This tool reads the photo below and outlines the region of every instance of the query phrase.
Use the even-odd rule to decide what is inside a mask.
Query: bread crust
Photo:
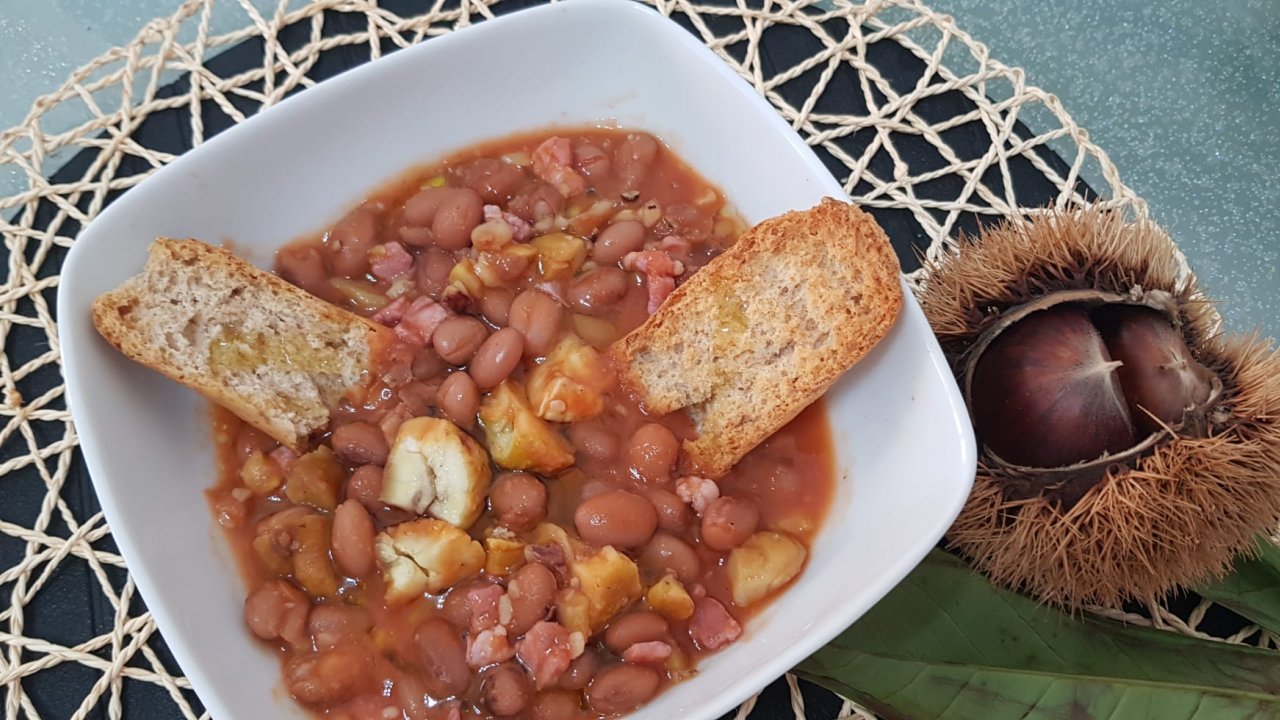
[[[694,421],[700,435],[683,443],[690,471],[716,478],[728,472],[736,462],[819,398],[838,378],[885,337],[903,306],[899,263],[882,228],[868,214],[850,204],[827,198],[810,210],[789,212],[762,222],[679,287],[645,323],[609,349],[623,382],[635,392],[649,413],[664,414],[684,409]]]
[[[157,238],[151,245],[144,270],[117,288],[98,297],[92,305],[93,322],[100,335],[129,358],[199,392],[290,448],[304,451],[313,435],[327,425],[331,410],[342,397],[365,384],[381,352],[394,337],[386,328],[317,298],[226,250],[192,239]]]

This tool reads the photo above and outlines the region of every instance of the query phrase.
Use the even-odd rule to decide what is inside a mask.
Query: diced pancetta
[[[406,310],[410,307],[410,302],[407,297],[402,296],[394,300],[380,309],[371,316],[372,320],[388,327],[393,327],[399,323],[404,317]]]
[[[550,570],[556,578],[559,585],[563,586],[567,582],[568,576],[567,560],[564,549],[560,544],[553,543],[530,545],[526,547],[526,558],[531,562],[542,564]]]
[[[577,196],[585,192],[587,185],[585,178],[571,166],[573,156],[571,142],[567,138],[554,137],[546,140],[535,149],[533,155],[533,169],[536,176],[556,188],[565,198]]]
[[[484,205],[484,217],[487,222],[500,220],[511,227],[513,241],[522,243],[528,241],[533,238],[534,230],[531,224],[522,218],[510,212],[503,211],[498,205]]]
[[[271,452],[269,456],[279,467],[281,471],[287,473],[290,468],[299,457],[297,453],[291,449],[285,446],[280,446]]]
[[[673,652],[672,648],[668,643],[660,641],[650,641],[631,644],[622,654],[623,661],[641,664],[650,663],[661,663],[666,661]]]
[[[690,243],[681,236],[673,235],[669,235],[662,238],[659,244],[659,249],[674,261],[681,263],[687,263],[690,258],[691,248]]]
[[[742,633],[741,625],[731,616],[720,602],[710,597],[702,597],[696,601],[694,612],[689,621],[688,631],[691,638],[699,648],[707,650],[716,650],[730,644],[738,639]]]
[[[423,296],[416,299],[405,309],[403,317],[395,327],[397,335],[402,341],[421,346],[425,346],[430,342],[432,334],[439,325],[452,314],[449,309],[428,297]]]
[[[369,254],[370,270],[372,274],[382,280],[391,281],[413,270],[414,258],[399,242],[392,241],[372,248]]]
[[[672,259],[667,253],[661,250],[645,250],[628,253],[623,259],[623,267],[627,270],[644,274],[648,293],[648,314],[654,314],[662,303],[675,290],[675,279],[684,273],[684,266],[681,261]]]
[[[553,686],[568,668],[573,659],[573,644],[568,630],[560,624],[544,620],[535,624],[516,644],[516,655],[534,677],[535,687],[540,690]]]
[[[492,628],[499,623],[499,601],[505,594],[503,588],[498,585],[487,585],[469,589],[467,594],[468,606],[470,610],[470,632],[475,635]]]

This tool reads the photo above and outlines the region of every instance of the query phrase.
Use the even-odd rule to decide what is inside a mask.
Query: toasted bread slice
[[[374,362],[393,335],[385,328],[314,297],[269,272],[257,268],[229,252],[195,240],[159,238],[152,243],[143,272],[94,300],[93,320],[98,333],[127,356],[199,392],[295,451],[305,449],[312,434],[327,426],[331,411],[347,393],[365,384]]]
[[[783,214],[757,225],[675,291],[643,325],[613,345],[611,351],[624,382],[631,387],[649,412],[664,414],[684,409],[695,423],[699,437],[683,443],[691,471],[715,477],[726,473],[740,458],[795,417],[886,335],[901,309],[900,266],[885,234],[871,217],[854,206],[828,198],[810,210]]]

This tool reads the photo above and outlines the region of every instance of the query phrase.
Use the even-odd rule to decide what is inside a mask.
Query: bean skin
[[[624,190],[638,189],[651,168],[659,150],[658,142],[650,134],[636,133],[628,136],[617,148],[614,159],[614,167]]]
[[[420,349],[415,355],[411,366],[411,370],[415,378],[425,381],[432,380],[438,380],[444,376],[447,370],[447,365],[430,346]]]
[[[237,430],[235,439],[236,457],[242,461],[257,452],[267,454],[279,446],[279,443],[261,431],[244,422]]]
[[[480,312],[488,322],[500,328],[507,326],[511,306],[514,300],[514,293],[508,289],[500,287],[487,289],[482,295],[479,301]]]
[[[348,481],[344,498],[357,500],[369,511],[375,511],[383,507],[380,498],[383,481],[383,470],[382,466],[366,465],[358,468],[354,471]]]
[[[602,265],[614,265],[620,262],[628,253],[640,250],[644,244],[646,233],[646,229],[641,222],[633,220],[623,220],[611,224],[604,229],[597,238],[592,250],[591,258]]]
[[[701,573],[701,562],[696,551],[685,541],[673,535],[663,532],[657,532],[639,556],[639,564],[649,574],[658,577],[668,571],[673,572],[679,580],[687,585],[699,580]]]
[[[437,397],[437,404],[445,417],[460,427],[468,428],[474,425],[478,411],[480,392],[476,384],[467,372],[459,371],[451,374],[440,384]]]
[[[559,339],[560,332],[564,311],[556,300],[540,290],[528,289],[516,296],[510,308],[508,320],[509,326],[521,332],[524,337],[524,349],[526,357],[542,357],[549,353]]]
[[[611,545],[617,548],[636,548],[644,544],[652,537],[657,526],[657,514],[652,505],[643,497],[627,491],[616,490],[592,496],[579,505],[574,517],[575,526],[583,540],[597,546]]]
[[[389,451],[389,447],[381,428],[362,421],[356,421],[340,426],[334,430],[330,442],[336,455],[343,461],[353,465],[385,465]]]
[[[441,610],[441,616],[455,627],[466,628],[470,625],[472,613],[470,599],[470,591],[486,588],[491,583],[481,580],[470,580],[453,586],[446,594]]]
[[[628,275],[617,267],[609,266],[602,266],[577,276],[571,282],[568,291],[568,301],[578,312],[595,316],[604,315],[620,300],[626,295],[628,288]]]
[[[303,592],[283,579],[273,579],[259,587],[246,598],[244,609],[245,622],[253,634],[265,640],[282,640],[297,647],[307,641],[307,620],[311,605]]]
[[[415,226],[430,227],[443,200],[449,193],[449,188],[424,188],[408,198],[405,203],[403,213],[406,222]]]
[[[342,296],[329,281],[330,273],[323,253],[315,246],[302,244],[285,247],[278,252],[276,258],[276,269],[278,274],[292,284],[322,299],[335,303],[341,302]]]
[[[660,681],[658,673],[650,668],[626,663],[618,663],[600,672],[592,681],[586,692],[586,698],[590,707],[597,712],[609,715],[623,713],[635,709],[652,697],[657,691]]]
[[[367,208],[358,208],[338,223],[328,234],[327,242],[332,249],[331,260],[332,267],[335,273],[351,278],[358,278],[369,270],[368,252],[376,242],[378,229],[376,214]]]
[[[618,436],[598,422],[575,422],[568,427],[568,436],[577,451],[593,459],[605,461],[613,460],[618,455],[620,442]]]
[[[448,284],[448,277],[456,263],[453,257],[447,252],[437,247],[431,247],[419,257],[416,273],[418,287],[421,293],[435,299],[439,299],[442,292]]]
[[[497,158],[480,158],[460,168],[462,180],[462,184],[478,193],[486,203],[505,203],[511,196],[527,179],[522,170]]]
[[[471,671],[466,662],[465,647],[460,635],[447,621],[434,616],[421,623],[415,632],[414,640],[424,672],[422,676],[430,692],[440,697],[459,695],[466,691],[471,682]]]
[[[481,691],[485,706],[497,717],[510,717],[518,714],[529,704],[534,692],[532,683],[527,673],[517,664],[509,662],[498,666],[487,672],[483,682]]]
[[[740,498],[721,496],[711,503],[703,515],[701,522],[701,533],[703,541],[709,548],[722,552],[730,550],[746,541],[757,530],[760,514],[754,502]]]
[[[547,492],[545,485],[534,476],[521,472],[505,472],[498,475],[490,492],[490,505],[499,523],[516,532],[525,532],[532,529],[546,516]]]
[[[301,702],[317,705],[331,705],[343,702],[353,697],[369,684],[372,659],[367,649],[359,645],[342,645],[313,656],[294,656],[285,667],[285,680],[290,693]]]
[[[581,720],[589,716],[581,710],[581,693],[561,690],[551,690],[539,693],[534,699],[532,704],[525,713],[528,720]]]
[[[468,370],[479,389],[486,391],[496,387],[514,371],[522,358],[524,347],[524,336],[518,331],[511,328],[504,328],[489,336],[475,353]]]
[[[471,232],[483,221],[483,202],[478,193],[470,188],[453,189],[442,198],[432,220],[431,229],[436,243],[440,248],[452,251],[469,247]]]
[[[662,482],[670,479],[675,468],[680,445],[679,441],[668,428],[658,423],[647,423],[637,428],[628,441],[628,456],[633,472],[640,478],[650,483]]]
[[[347,605],[327,603],[316,606],[312,611],[308,623],[308,630],[317,649],[323,651],[351,641],[358,641],[366,635],[372,627],[373,621],[368,611],[360,607]]]
[[[558,587],[554,574],[544,565],[537,563],[528,563],[514,573],[508,585],[508,598],[512,605],[512,621],[509,628],[511,634],[518,636],[526,632],[539,621],[545,618],[554,600]]]
[[[683,532],[689,525],[692,514],[688,505],[672,492],[658,487],[645,488],[644,495],[654,507],[658,516],[658,526],[661,530],[678,533]]]
[[[558,684],[562,689],[582,691],[588,685],[600,666],[600,656],[591,650],[587,650],[570,664],[569,668],[561,677]]]
[[[434,349],[440,358],[453,365],[458,366],[466,365],[472,358],[488,336],[488,331],[482,322],[475,318],[467,316],[455,316],[444,321],[434,330],[431,340]]]
[[[375,531],[372,519],[363,505],[357,499],[347,499],[335,509],[332,526],[332,552],[335,562],[340,570],[349,577],[362,578],[372,573],[375,565],[374,546]]]
[[[611,651],[620,656],[627,648],[637,643],[655,641],[669,641],[669,625],[664,618],[656,613],[647,611],[635,611],[617,618],[610,624],[605,633],[604,644]]]
[[[586,143],[576,147],[574,153],[576,163],[584,176],[598,183],[609,175],[612,169],[612,160],[609,155],[594,144]]]

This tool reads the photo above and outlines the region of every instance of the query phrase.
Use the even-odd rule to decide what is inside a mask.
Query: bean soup
[[[799,573],[834,492],[833,464],[822,402],[809,408],[720,479],[687,474],[680,445],[696,431],[683,413],[651,417],[615,379],[606,347],[644,322],[682,281],[735,241],[746,225],[721,194],[651,135],[602,128],[523,135],[470,149],[386,186],[318,236],[287,245],[276,257],[276,273],[320,298],[393,328],[398,341],[385,352],[364,396],[347,398],[311,451],[299,456],[221,409],[214,414],[222,465],[220,482],[207,496],[237,555],[249,590],[244,612],[248,630],[280,654],[287,692],[320,716],[358,720],[519,717],[532,720],[612,717],[634,710],[670,684],[692,676],[704,655],[751,637],[743,625]]]

